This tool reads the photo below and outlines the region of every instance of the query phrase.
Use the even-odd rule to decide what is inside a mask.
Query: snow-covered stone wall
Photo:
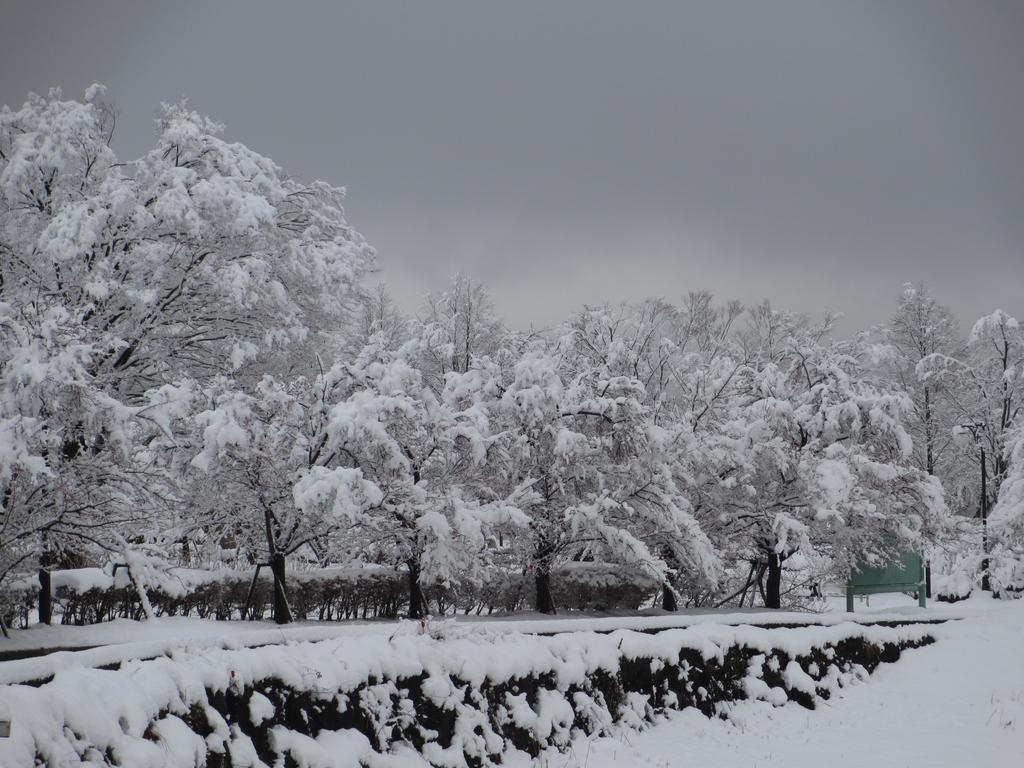
[[[576,632],[546,637],[451,630],[442,637],[401,632],[389,638],[367,636],[229,650],[183,650],[162,658],[124,662],[118,669],[69,668],[42,684],[0,687],[0,706],[12,712],[12,736],[0,740],[0,765],[123,766],[150,768],[176,766],[281,766],[486,765],[515,749],[533,755],[544,747],[566,747],[574,733],[598,734],[645,727],[666,710],[695,706],[709,716],[727,716],[734,700],[756,697],[780,706],[792,701],[810,708],[842,687],[863,680],[879,663],[896,661],[903,650],[932,642],[927,626],[880,627],[844,623],[831,626],[773,629],[708,624],[650,634],[622,630],[607,634]]]

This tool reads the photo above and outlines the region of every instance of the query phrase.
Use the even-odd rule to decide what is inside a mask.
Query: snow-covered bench
[[[901,552],[896,560],[891,561],[882,566],[871,566],[861,563],[851,574],[846,586],[846,608],[848,612],[854,612],[854,596],[860,594],[892,593],[896,592],[917,594],[920,608],[926,607],[926,591],[925,572],[922,559],[919,554],[911,552]]]

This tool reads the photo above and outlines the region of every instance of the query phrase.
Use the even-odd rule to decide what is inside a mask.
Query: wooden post
[[[40,568],[38,574],[38,578],[40,586],[39,599],[39,622],[48,625],[52,623],[52,598],[51,575],[50,571],[45,568]]]
[[[848,583],[846,590],[846,611],[851,613],[854,612],[854,592],[852,583]]]

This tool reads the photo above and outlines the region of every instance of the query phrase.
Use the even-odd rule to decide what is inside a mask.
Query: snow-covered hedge
[[[392,569],[368,566],[291,572],[288,576],[290,598],[295,616],[323,619],[362,618],[396,614],[404,599],[404,575]],[[253,571],[174,568],[147,576],[146,593],[155,615],[194,615],[204,618],[230,619],[240,617],[253,579]],[[51,585],[61,622],[67,624],[91,624],[119,617],[142,618],[142,604],[125,568],[114,574],[99,568],[82,568],[52,572]],[[18,618],[23,625],[38,599],[39,583],[36,576],[13,584],[7,591],[5,608],[9,618]],[[255,583],[250,608],[259,617],[267,615],[272,601],[272,584],[270,570],[264,567]]]
[[[696,707],[709,716],[728,716],[732,701],[756,697],[777,706],[793,701],[810,708],[844,686],[864,679],[880,662],[897,660],[902,650],[932,642],[925,626],[869,627],[848,623],[829,626],[766,630],[745,626],[704,625],[649,634],[622,630],[604,635],[588,632],[543,636],[462,632],[442,638],[401,632],[387,640],[372,635],[234,650],[181,651],[169,657],[123,663],[119,669],[70,668],[59,672],[49,683],[0,687],[0,700],[14,715],[10,739],[0,740],[0,765],[122,766],[149,768],[176,766],[360,766],[393,765],[476,766],[496,763],[514,749],[534,756],[545,747],[566,747],[573,736],[643,728],[665,710]]]
[[[601,611],[616,609],[635,610],[650,602],[661,589],[661,582],[645,573],[621,564],[601,562],[568,562],[552,568],[550,590],[557,610]],[[427,596],[435,605],[450,606],[459,613],[477,613],[509,612],[532,607],[535,603],[534,580],[532,574],[493,570],[481,582],[457,581],[446,587],[435,586],[427,589]]]
[[[407,603],[406,573],[389,568],[365,565],[353,567],[290,571],[287,577],[290,603],[295,618],[335,620],[399,615]],[[190,615],[223,619],[240,618],[252,582],[253,571],[175,568],[146,574],[146,593],[155,615]],[[92,624],[120,617],[142,618],[142,605],[126,569],[79,568],[52,572],[51,581],[59,621],[66,624]],[[636,609],[656,595],[660,584],[649,576],[608,563],[582,562],[565,564],[552,571],[552,594],[559,608],[581,610]],[[519,573],[494,570],[484,582],[456,581],[447,585],[427,585],[425,590],[432,610],[477,614],[519,610],[533,603],[532,579]],[[39,584],[36,576],[6,586],[0,608],[8,623],[26,626],[38,600]],[[256,617],[269,616],[272,602],[271,572],[265,567],[255,583],[250,609]]]

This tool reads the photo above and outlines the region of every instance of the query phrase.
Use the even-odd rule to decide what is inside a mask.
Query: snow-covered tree
[[[1013,574],[1024,571],[1024,424],[1017,424],[1009,433],[1006,440],[1006,456],[1007,468],[1005,477],[999,490],[997,503],[992,511],[991,520],[995,537],[998,543],[997,560],[1006,561],[997,566],[997,570]],[[1011,586],[1019,590],[1024,584],[1015,579],[1009,584],[1001,584],[1002,587]]]
[[[236,376],[256,359],[298,349],[339,316],[373,252],[344,219],[341,190],[320,182],[305,185],[290,178],[269,159],[219,136],[223,127],[179,105],[164,105],[157,120],[156,147],[138,160],[120,163],[109,146],[112,110],[103,104],[104,88],[94,84],[81,102],[63,99],[58,90],[45,97],[33,96],[18,110],[0,110],[0,300],[3,304],[5,344],[0,359],[9,394],[0,404],[4,429],[20,436],[15,459],[6,460],[4,515],[12,515],[16,498],[44,519],[29,526],[97,542],[127,510],[136,518],[150,516],[149,502],[128,489],[153,489],[135,459],[151,460],[144,442],[171,424],[156,411],[178,408],[187,394],[223,376]],[[70,528],[71,515],[88,515]],[[178,405],[157,406],[162,397]],[[46,502],[31,496],[46,492]]]
[[[946,389],[955,424],[954,435],[962,447],[962,457],[981,469],[980,476],[985,478],[984,491],[977,485],[977,514],[982,524],[982,589],[989,589],[988,558],[989,549],[986,510],[995,507],[1002,483],[1007,477],[1008,462],[1013,452],[1008,440],[1013,428],[1019,424],[1024,400],[1024,331],[1017,320],[1002,310],[997,310],[975,322],[969,336],[966,353],[961,359],[938,353],[923,359],[918,366],[919,377],[923,382],[937,381]]]
[[[700,514],[699,478],[706,464],[700,457],[700,438],[717,430],[717,416],[730,401],[735,374],[741,364],[732,357],[731,330],[742,309],[735,301],[719,306],[708,292],[690,292],[679,307],[657,298],[632,305],[606,306],[583,310],[570,323],[581,355],[594,365],[604,366],[611,373],[636,379],[644,385],[643,403],[651,420],[670,435],[668,452],[662,457],[671,472],[675,486],[687,499],[696,515]],[[707,594],[708,580],[675,558],[675,548],[667,546],[660,551],[669,569],[669,579],[663,588],[663,607],[672,610],[677,606],[677,589],[684,587],[689,600],[696,594]]]
[[[61,306],[80,326],[96,356],[91,371],[110,390],[129,397],[182,376],[203,378],[233,372],[260,352],[300,343],[346,299],[373,252],[346,222],[341,204],[343,191],[320,182],[305,185],[289,178],[270,160],[241,145],[219,138],[223,127],[181,106],[164,105],[158,121],[157,147],[135,162],[120,164],[106,145],[100,109],[52,97],[33,97],[18,113],[5,112],[0,135],[0,152],[10,153],[2,171],[6,243],[13,257],[5,261],[4,292],[19,292],[39,303]]]
[[[414,322],[403,313],[390,294],[386,284],[379,283],[361,297],[359,308],[354,314],[354,320],[344,337],[338,340],[345,346],[337,350],[337,354],[356,357],[371,341],[388,349],[397,349],[412,338],[417,330]]]
[[[960,356],[963,344],[959,336],[956,321],[951,311],[935,299],[924,285],[906,285],[900,297],[898,308],[885,332],[886,341],[896,349],[897,356],[892,373],[899,385],[911,396],[912,408],[903,422],[913,441],[912,458],[915,464],[929,473],[950,481],[949,486],[952,491],[956,479],[949,476],[952,471],[954,448],[952,441],[953,413],[948,401],[953,393],[947,392],[941,379],[929,376],[924,382],[918,379],[918,364],[933,355],[943,355],[955,358]]]
[[[506,343],[508,332],[496,314],[489,292],[481,283],[462,275],[456,275],[452,279],[448,289],[441,293],[428,295],[421,310],[418,322],[420,328],[422,367],[432,387],[438,392],[443,385],[445,375],[450,372],[463,373],[471,368],[475,357],[492,356]]]
[[[501,397],[501,425],[507,440],[500,474],[506,485],[530,492],[521,505],[530,520],[527,555],[535,578],[537,609],[545,613],[556,610],[550,594],[550,571],[559,559],[604,559],[642,570],[662,581],[668,576],[667,552],[678,565],[711,581],[717,576],[718,563],[709,541],[692,516],[688,501],[678,488],[672,475],[673,432],[656,424],[646,399],[645,383],[616,369],[632,367],[627,353],[609,332],[615,321],[602,322],[591,316],[550,346],[537,344],[518,360]],[[600,335],[584,336],[583,327],[605,328],[604,343],[599,347]]]
[[[326,376],[327,385],[340,393],[327,411],[319,452],[337,458],[339,469],[310,471],[296,484],[295,499],[305,507],[348,505],[348,501],[334,490],[335,474],[355,472],[376,488],[379,497],[368,515],[361,533],[363,556],[408,569],[410,593],[409,615],[420,616],[425,609],[423,582],[448,581],[459,575],[473,572],[483,561],[491,526],[521,522],[522,516],[513,505],[489,492],[482,478],[494,441],[481,400],[495,396],[486,369],[447,373],[443,393],[436,395],[417,366],[422,353],[420,340],[413,340],[392,351],[375,338],[352,363],[337,363]]]
[[[782,563],[798,552],[805,556],[828,555],[842,574],[861,558],[891,554],[894,545],[917,546],[944,529],[947,513],[938,481],[909,463],[912,442],[901,423],[910,404],[904,392],[888,390],[867,376],[872,349],[855,342],[825,342],[828,323],[815,327],[800,317],[762,310],[746,343],[758,351],[742,375],[743,385],[732,418],[712,440],[717,448],[706,453],[718,482],[706,490],[709,505],[718,512],[719,533],[748,548],[745,556],[766,565],[765,605],[781,607]]]
[[[79,329],[61,308],[51,308],[39,316],[34,307],[0,302],[0,537],[0,578],[41,558],[44,565],[54,565],[79,552],[116,553],[123,550],[123,532],[136,537],[160,529],[153,517],[173,507],[173,491],[149,447],[166,439],[172,424],[187,413],[191,400],[190,387],[167,385],[150,390],[128,406],[100,388],[91,374],[94,352],[89,344],[79,342]]]
[[[264,553],[275,577],[275,618],[280,624],[290,620],[285,577],[285,558],[307,547],[319,551],[332,537],[361,525],[365,512],[382,501],[380,490],[357,470],[344,467],[341,458],[325,450],[328,412],[336,384],[328,374],[309,381],[300,377],[284,382],[267,375],[248,391],[239,390],[231,379],[217,380],[204,393],[208,408],[195,413],[197,449],[189,476],[194,526],[214,541],[230,540],[252,560],[261,561]],[[316,503],[330,488],[330,504]]]

